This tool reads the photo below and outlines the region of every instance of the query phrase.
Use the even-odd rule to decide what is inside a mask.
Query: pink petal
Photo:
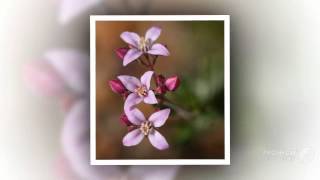
[[[119,77],[118,75],[118,78],[129,91],[134,92],[136,88],[140,87],[141,85],[141,84],[140,80],[133,76],[124,75],[120,75]]]
[[[135,108],[131,110],[126,112],[127,117],[130,122],[136,125],[139,125],[146,120],[144,115],[143,114],[139,109]]]
[[[130,49],[126,54],[124,57],[123,62],[123,66],[125,66],[132,62],[138,58],[143,54],[143,52],[137,49],[133,48],[134,49]]]
[[[165,123],[168,118],[170,114],[170,109],[168,108],[161,110],[154,113],[150,116],[148,120],[151,122],[153,122],[154,127],[161,127]]]
[[[158,131],[154,130],[150,133],[149,132],[148,138],[151,144],[156,148],[160,150],[168,149],[169,145],[166,140]]]
[[[139,47],[140,36],[137,34],[133,32],[123,32],[120,36],[125,42],[135,47]]]
[[[147,87],[147,89],[150,89],[151,78],[152,78],[154,72],[152,71],[148,71],[146,72],[142,75],[140,81],[141,79],[141,83]]]
[[[99,3],[102,0],[60,0],[60,5],[58,21],[62,24],[65,24],[69,22],[78,15],[86,11]]]
[[[152,43],[157,40],[161,33],[161,29],[158,27],[154,27],[156,26],[149,28],[146,33],[145,35],[145,39],[148,39],[146,40],[150,39],[151,43]]]
[[[127,134],[123,139],[123,141],[122,141],[124,146],[134,146],[138,144],[143,140],[144,136],[144,134],[139,130],[141,129],[136,129],[128,133]]]
[[[24,69],[24,79],[26,83],[26,84],[33,92],[41,94],[48,96],[60,96],[66,92],[67,92],[67,89],[64,81],[59,75],[53,68],[53,67],[46,62],[44,61],[38,61],[40,62],[36,62],[29,64],[27,64]]]
[[[158,44],[154,44],[151,48],[152,49],[148,51],[149,54],[156,55],[169,56],[169,54],[170,54],[168,50],[164,45],[157,43]]]
[[[157,104],[158,102],[153,91],[151,90],[149,90],[148,93],[149,94],[145,97],[143,99],[146,104]]]
[[[89,92],[89,70],[90,66],[89,56],[86,54],[80,51],[71,49],[59,49],[55,50],[52,50],[46,53],[45,56],[46,59],[68,85],[74,91],[79,94],[85,94]]]
[[[70,110],[66,115],[62,131],[61,139],[64,153],[67,159],[69,164],[74,172],[80,177],[75,179],[103,179],[106,177],[112,177],[119,176],[121,172],[119,168],[115,166],[91,166],[89,162],[90,162],[90,127],[89,102],[82,100],[77,100],[74,104]]]
[[[134,106],[140,103],[143,99],[142,97],[141,97],[135,93],[131,93],[127,98],[125,101],[124,106],[124,110],[127,115],[128,113],[128,112],[132,110]]]

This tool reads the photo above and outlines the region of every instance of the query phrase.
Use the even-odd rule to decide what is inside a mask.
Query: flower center
[[[145,86],[141,86],[137,88],[136,87],[135,92],[141,97],[147,96],[147,88]]]
[[[143,51],[144,52],[148,52],[146,51],[150,50],[151,43],[149,39],[145,39],[144,37],[140,37],[139,46],[139,50]]]
[[[141,132],[146,136],[150,133],[153,128],[152,123],[148,121],[146,121],[142,123],[140,127]]]

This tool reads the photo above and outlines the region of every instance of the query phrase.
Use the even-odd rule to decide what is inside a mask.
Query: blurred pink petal
[[[62,142],[64,153],[71,166],[75,173],[79,175],[83,179],[98,180],[110,178],[110,179],[114,178],[115,179],[119,177],[121,172],[118,166],[94,166],[90,165],[89,150],[89,139],[90,141],[89,134],[90,129],[89,122],[89,103],[85,100],[77,100],[74,104],[65,118],[65,123],[62,132]]]
[[[57,175],[60,179],[67,180],[73,180],[78,179],[78,177],[73,171],[70,166],[69,162],[68,161],[65,157],[64,155],[60,155],[57,160],[56,164],[55,165]]]
[[[98,4],[101,0],[60,0],[60,5],[58,17],[58,21],[62,24],[66,24],[78,15],[88,10]]]
[[[176,177],[177,173],[179,169],[179,166],[131,166],[128,171],[128,177],[130,177],[130,180],[174,180]]]
[[[89,56],[86,54],[80,51],[71,49],[55,49],[57,50],[52,50],[45,53],[45,57],[46,59],[63,79],[69,87],[70,88],[77,94],[88,94],[89,90]]]
[[[23,77],[28,87],[35,93],[50,96],[59,96],[63,94],[65,90],[65,85],[62,79],[58,73],[47,63],[44,61],[37,61],[30,64],[27,64],[24,68],[24,72]]]

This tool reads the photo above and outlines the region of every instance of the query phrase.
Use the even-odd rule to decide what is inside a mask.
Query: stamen
[[[147,90],[145,86],[141,86],[137,88],[136,87],[135,91],[138,95],[142,97],[147,96]]]
[[[153,128],[152,123],[148,121],[146,121],[142,123],[140,127],[141,132],[146,136],[150,133]]]
[[[143,38],[145,37],[140,37],[139,46],[139,50],[144,51],[142,52],[147,52],[150,48],[150,44],[151,46],[150,41],[151,40],[147,39]]]

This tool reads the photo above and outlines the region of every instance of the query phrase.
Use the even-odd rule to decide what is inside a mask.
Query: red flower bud
[[[115,50],[116,53],[118,57],[122,60],[123,60],[124,56],[125,56],[129,49],[130,48],[124,47],[123,48],[119,48]]]
[[[123,113],[122,113],[120,117],[120,120],[124,125],[129,126],[133,125],[128,119],[126,115]]]
[[[174,91],[178,88],[180,84],[180,80],[179,80],[178,76],[174,76],[167,78],[165,82],[165,84],[166,88],[170,91]]]
[[[157,88],[156,86],[155,93],[159,94],[163,94],[166,93],[167,89],[165,86],[158,86]]]
[[[156,78],[156,82],[157,88],[156,86],[155,92],[158,94],[162,94],[166,93],[167,89],[165,85],[165,77],[162,75],[157,75]]]
[[[111,80],[109,81],[109,85],[112,91],[118,94],[122,94],[126,92],[126,88],[125,87],[120,80],[116,79],[115,80]]]
[[[156,82],[157,86],[160,86],[164,84],[165,82],[165,77],[162,75],[157,75],[156,78]]]

